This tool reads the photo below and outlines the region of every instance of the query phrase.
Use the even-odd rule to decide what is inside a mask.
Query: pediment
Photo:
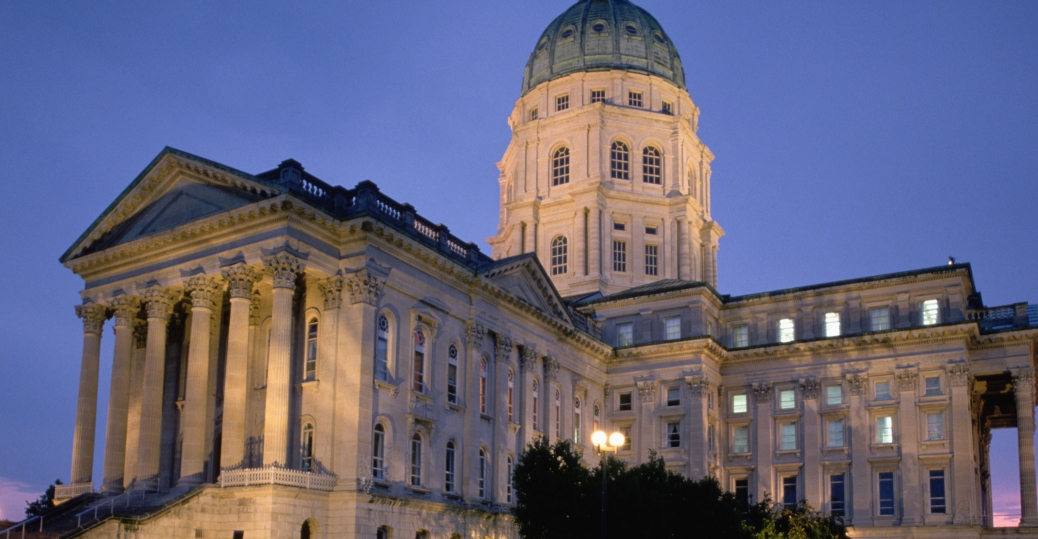
[[[496,286],[507,292],[519,300],[544,313],[568,324],[572,324],[565,305],[543,268],[533,256],[523,255],[515,258],[500,261],[484,272],[484,277]]]

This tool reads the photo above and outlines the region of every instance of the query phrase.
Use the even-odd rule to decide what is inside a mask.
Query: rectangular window
[[[748,409],[747,404],[747,394],[737,394],[733,395],[732,408],[732,413],[746,413]]]
[[[679,429],[680,423],[677,422],[667,423],[667,448],[676,448],[680,447],[680,434]]]
[[[733,327],[733,348],[741,348],[749,346],[748,331],[748,325],[738,325]]]
[[[880,307],[871,309],[870,313],[871,331],[883,331],[891,329],[890,316],[890,311],[888,307]]]
[[[748,508],[749,500],[749,480],[745,477],[740,479],[736,479],[734,483],[735,487],[735,497],[738,507],[742,509]]]
[[[619,404],[618,411],[632,411],[632,395],[629,391],[628,393],[619,393]]]
[[[308,325],[307,337],[306,358],[304,369],[304,380],[314,380],[316,377],[317,351],[318,323],[315,318]]]
[[[830,477],[830,512],[833,517],[842,517],[846,516],[846,505],[845,478],[845,474],[832,474]]]
[[[667,406],[680,406],[680,388],[673,387],[667,389],[666,398],[667,396]]]
[[[930,498],[930,514],[946,514],[945,476],[944,470],[929,470],[929,476]]]
[[[781,431],[780,450],[794,450],[797,448],[796,423],[789,423],[781,425]]]
[[[840,314],[835,312],[825,313],[825,327],[826,337],[837,337],[841,335],[840,318]]]
[[[560,112],[569,109],[569,96],[567,95],[556,96],[556,110]]]
[[[715,451],[715,426],[711,424],[708,428],[708,451],[712,452]]]
[[[665,332],[665,340],[676,340],[681,338],[681,317],[671,317],[664,320]]]
[[[944,440],[943,423],[943,412],[927,413],[927,440],[933,441],[934,440]]]
[[[793,319],[789,318],[778,320],[778,339],[780,343],[787,343],[795,340],[795,327]]]
[[[877,435],[876,442],[879,444],[890,444],[894,443],[893,438],[892,416],[882,416],[877,418]]]
[[[590,95],[590,102],[592,103],[605,102],[605,89],[592,89]]]
[[[613,225],[613,229],[617,231],[626,231],[626,223],[622,222],[614,222]]]
[[[797,476],[788,476],[782,478],[782,487],[783,491],[782,498],[782,503],[785,509],[794,509],[797,504]]]
[[[932,377],[925,377],[925,396],[938,396],[942,395],[941,380],[939,376],[934,376]]]
[[[935,298],[922,302],[922,325],[935,325],[940,323],[939,308],[938,302]]]
[[[736,427],[733,431],[732,453],[738,454],[743,453],[749,453],[748,432],[748,427],[743,426],[741,427]]]
[[[831,385],[826,387],[826,405],[839,405],[843,403],[842,396],[842,385]]]
[[[628,105],[634,107],[643,107],[642,92],[629,91],[628,96]]]
[[[892,399],[890,383],[889,381],[879,381],[881,382],[876,382],[875,386],[876,400],[883,401]]]
[[[424,351],[419,351],[417,348],[414,354],[413,391],[420,392],[424,392]]]
[[[656,226],[646,226],[645,229],[645,234],[650,235],[657,235],[658,233],[658,227]]]
[[[784,389],[779,391],[779,408],[785,410],[794,409],[796,405],[795,394],[795,390],[791,389]]]
[[[894,484],[894,472],[880,472],[878,475],[879,497],[879,514],[882,516],[895,516]]]
[[[842,419],[830,421],[828,424],[828,434],[827,447],[842,447],[845,445],[844,440],[844,423]]]
[[[386,329],[379,328],[376,344],[376,360],[375,365],[376,371],[375,375],[377,380],[384,381],[388,381],[389,376],[388,371],[388,324],[385,317],[381,317],[379,323],[386,325]]]
[[[613,271],[618,272],[627,272],[626,259],[626,241],[619,241],[613,240]]]
[[[451,345],[448,350],[448,373],[447,386],[447,400],[449,403],[456,404],[458,403],[457,381],[457,373],[458,369],[457,358],[458,353],[457,348],[453,345]]]
[[[651,276],[658,276],[658,257],[659,247],[656,245],[645,245],[645,274]]]
[[[530,110],[530,120],[537,120],[538,118],[538,110],[539,109],[535,108]]]
[[[617,347],[629,346],[633,344],[633,322],[628,322],[626,323],[621,323],[616,325],[617,338]]]
[[[663,100],[662,106],[662,110],[663,114],[669,115],[673,115],[673,106],[670,102],[664,101]]]
[[[632,446],[631,427],[624,427],[620,429],[624,437],[624,443],[620,450],[624,451],[632,451]]]

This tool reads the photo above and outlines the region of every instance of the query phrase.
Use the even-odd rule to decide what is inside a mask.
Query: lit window
[[[733,327],[732,335],[734,348],[741,348],[749,346],[748,329],[748,325],[738,325]]]
[[[677,422],[667,423],[667,448],[676,448],[680,447],[680,432],[679,428],[680,424]]]
[[[846,505],[845,478],[845,474],[834,474],[830,476],[830,512],[833,517],[842,517],[846,516]]]
[[[930,498],[930,514],[946,514],[945,476],[944,470],[929,470],[929,476]]]
[[[567,110],[569,107],[569,95],[561,95],[556,97],[556,110],[561,112]]]
[[[514,479],[514,462],[511,456],[507,457],[506,476],[506,503],[513,503]]]
[[[744,478],[734,480],[734,485],[735,497],[737,504],[740,509],[744,509],[748,506],[749,500],[749,479]]]
[[[554,151],[552,155],[552,185],[556,186],[568,183],[570,179],[570,153],[569,149],[565,147],[561,147]]]
[[[659,247],[656,245],[645,245],[645,275],[656,276],[658,275],[658,257]]]
[[[304,370],[304,380],[314,380],[316,377],[317,353],[318,329],[318,322],[315,317],[309,321],[307,333],[306,356]]]
[[[532,108],[534,109],[531,109],[529,114],[530,120],[537,120],[538,118],[538,109],[536,108]]]
[[[796,405],[795,394],[795,390],[791,389],[785,389],[779,391],[779,409],[794,409]]]
[[[923,302],[922,307],[922,325],[935,325],[940,323],[939,308],[937,299],[931,299]]]
[[[578,397],[574,402],[574,414],[573,437],[574,444],[579,445],[581,442],[581,403]]]
[[[445,471],[445,490],[448,492],[455,492],[455,479],[456,475],[455,468],[455,457],[456,449],[453,441],[448,441],[446,448]]]
[[[839,405],[843,403],[842,394],[842,385],[831,385],[826,387],[826,405]]]
[[[592,103],[605,102],[605,89],[592,89],[590,95],[590,102]]]
[[[507,372],[507,410],[508,420],[510,423],[514,423],[513,407],[514,383],[514,372],[510,367]]]
[[[382,381],[388,381],[388,352],[389,330],[389,323],[386,316],[380,315],[378,321],[378,329],[376,347],[375,378]]]
[[[634,91],[629,91],[628,96],[628,105],[634,107],[643,107],[642,93]]]
[[[555,438],[561,438],[561,394],[559,389],[556,389],[555,394]]]
[[[842,447],[845,445],[844,438],[844,424],[842,419],[830,421],[828,424],[828,440],[827,447]]]
[[[600,407],[596,404],[593,409],[593,425],[592,432],[596,432],[599,430],[600,422]]]
[[[840,318],[839,313],[832,312],[825,314],[825,327],[826,337],[837,337],[841,335]]]
[[[620,429],[624,437],[624,444],[621,448],[622,451],[632,451],[632,444],[631,427],[624,427]]]
[[[876,400],[883,401],[888,400],[892,400],[891,387],[889,381],[878,381],[875,385]]]
[[[934,440],[944,440],[943,423],[943,412],[927,413],[927,440],[933,441]]]
[[[478,460],[478,497],[482,499],[486,499],[486,482],[487,460],[486,451],[480,448]]]
[[[458,400],[457,383],[458,357],[458,351],[455,345],[451,344],[448,349],[448,366],[447,389],[447,399],[449,403],[457,404]]]
[[[715,427],[712,423],[708,428],[708,451],[712,452],[715,451]]]
[[[625,323],[617,324],[616,328],[617,336],[617,346],[620,347],[633,345],[633,323],[629,322]]]
[[[613,271],[618,272],[627,272],[626,261],[626,241],[614,240],[613,243]]]
[[[925,377],[925,396],[938,396],[942,395],[941,380],[939,376],[935,376],[933,377]]]
[[[416,432],[411,439],[411,455],[410,478],[410,485],[415,486],[421,486],[422,448],[422,437]]]
[[[877,418],[877,443],[882,444],[893,444],[893,435],[892,416],[882,416]]]
[[[737,394],[733,396],[733,404],[732,409],[733,413],[746,413],[748,409],[747,402],[747,394]]]
[[[556,236],[551,243],[551,275],[561,275],[566,273],[568,268],[568,241],[566,237],[562,236]]]
[[[656,226],[646,226],[645,229],[645,233],[648,235],[657,235],[658,233],[658,227]]]
[[[487,392],[488,388],[487,386],[488,364],[486,357],[482,357],[480,360],[479,383],[479,409],[481,414],[487,414]]]
[[[680,388],[675,387],[667,388],[666,397],[666,406],[680,406]]]
[[[424,392],[424,381],[425,337],[422,331],[419,330],[414,333],[414,354],[413,377],[413,390],[417,392]]]
[[[660,185],[662,177],[661,166],[661,153],[657,148],[649,146],[643,149],[643,182],[653,184]]]
[[[681,338],[681,317],[671,317],[664,320],[665,330],[665,340],[675,340]]]
[[[879,497],[879,516],[895,516],[894,484],[894,472],[880,472],[878,475]]]
[[[385,468],[384,455],[385,433],[384,427],[380,424],[374,425],[373,444],[373,449],[372,476],[376,479],[383,479]]]
[[[878,307],[870,310],[870,315],[871,331],[883,331],[891,329],[890,316],[890,312],[889,307]]]
[[[733,431],[733,438],[732,453],[740,454],[749,452],[748,433],[748,427],[742,426],[740,427],[736,427]]]
[[[302,467],[303,471],[308,471],[312,470],[314,457],[313,453],[314,449],[314,427],[312,423],[308,422],[302,426],[301,441],[301,445]]]
[[[795,509],[797,502],[797,476],[788,476],[782,478],[782,487],[783,491],[782,500],[783,507],[787,509]]]
[[[663,114],[672,115],[673,115],[673,106],[670,102],[664,101],[663,100],[662,106],[662,110]]]
[[[778,337],[780,343],[787,343],[795,340],[795,328],[793,319],[787,318],[778,320]]]
[[[535,431],[539,430],[538,415],[538,381],[535,379],[532,384],[532,420],[533,428]]]
[[[619,393],[619,402],[618,411],[632,411],[632,394],[629,392],[625,393]]]
[[[781,435],[780,450],[794,450],[797,448],[796,429],[796,423],[789,423],[781,425]]]
[[[611,178],[616,179],[629,180],[629,159],[630,159],[628,146],[624,143],[620,141],[614,141],[611,146],[611,157],[610,161],[611,169]]]
[[[614,222],[613,227],[614,230],[619,231],[626,231],[626,223],[622,222]]]

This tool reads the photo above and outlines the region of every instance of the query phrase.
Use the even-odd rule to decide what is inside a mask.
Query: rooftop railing
[[[984,329],[994,329],[1025,328],[1029,326],[1027,310],[1027,302],[994,307],[987,307],[979,309],[967,309],[966,314],[967,320],[976,321]]]

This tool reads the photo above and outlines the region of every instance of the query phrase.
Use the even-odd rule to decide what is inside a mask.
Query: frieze
[[[317,282],[318,289],[323,298],[324,310],[331,310],[341,308],[342,298],[342,293],[344,286],[344,278],[339,274]]]
[[[75,306],[76,315],[83,320],[84,329],[84,333],[88,333],[100,335],[102,332],[104,323],[108,317],[107,309],[104,305],[95,303],[89,303]]]
[[[238,298],[251,299],[254,285],[258,281],[262,278],[262,273],[256,268],[243,263],[239,263],[223,269],[221,273],[223,277],[228,283],[228,291],[231,298]]]
[[[752,389],[757,403],[765,405],[771,403],[772,384],[768,382],[760,382],[752,384]]]
[[[270,271],[273,277],[273,288],[281,288],[294,289],[297,276],[305,271],[305,262],[301,259],[283,250],[282,252],[263,258],[264,267]]]
[[[351,305],[362,303],[374,306],[382,292],[386,279],[379,276],[367,269],[362,269],[350,274],[346,278],[346,287],[349,292]]]

